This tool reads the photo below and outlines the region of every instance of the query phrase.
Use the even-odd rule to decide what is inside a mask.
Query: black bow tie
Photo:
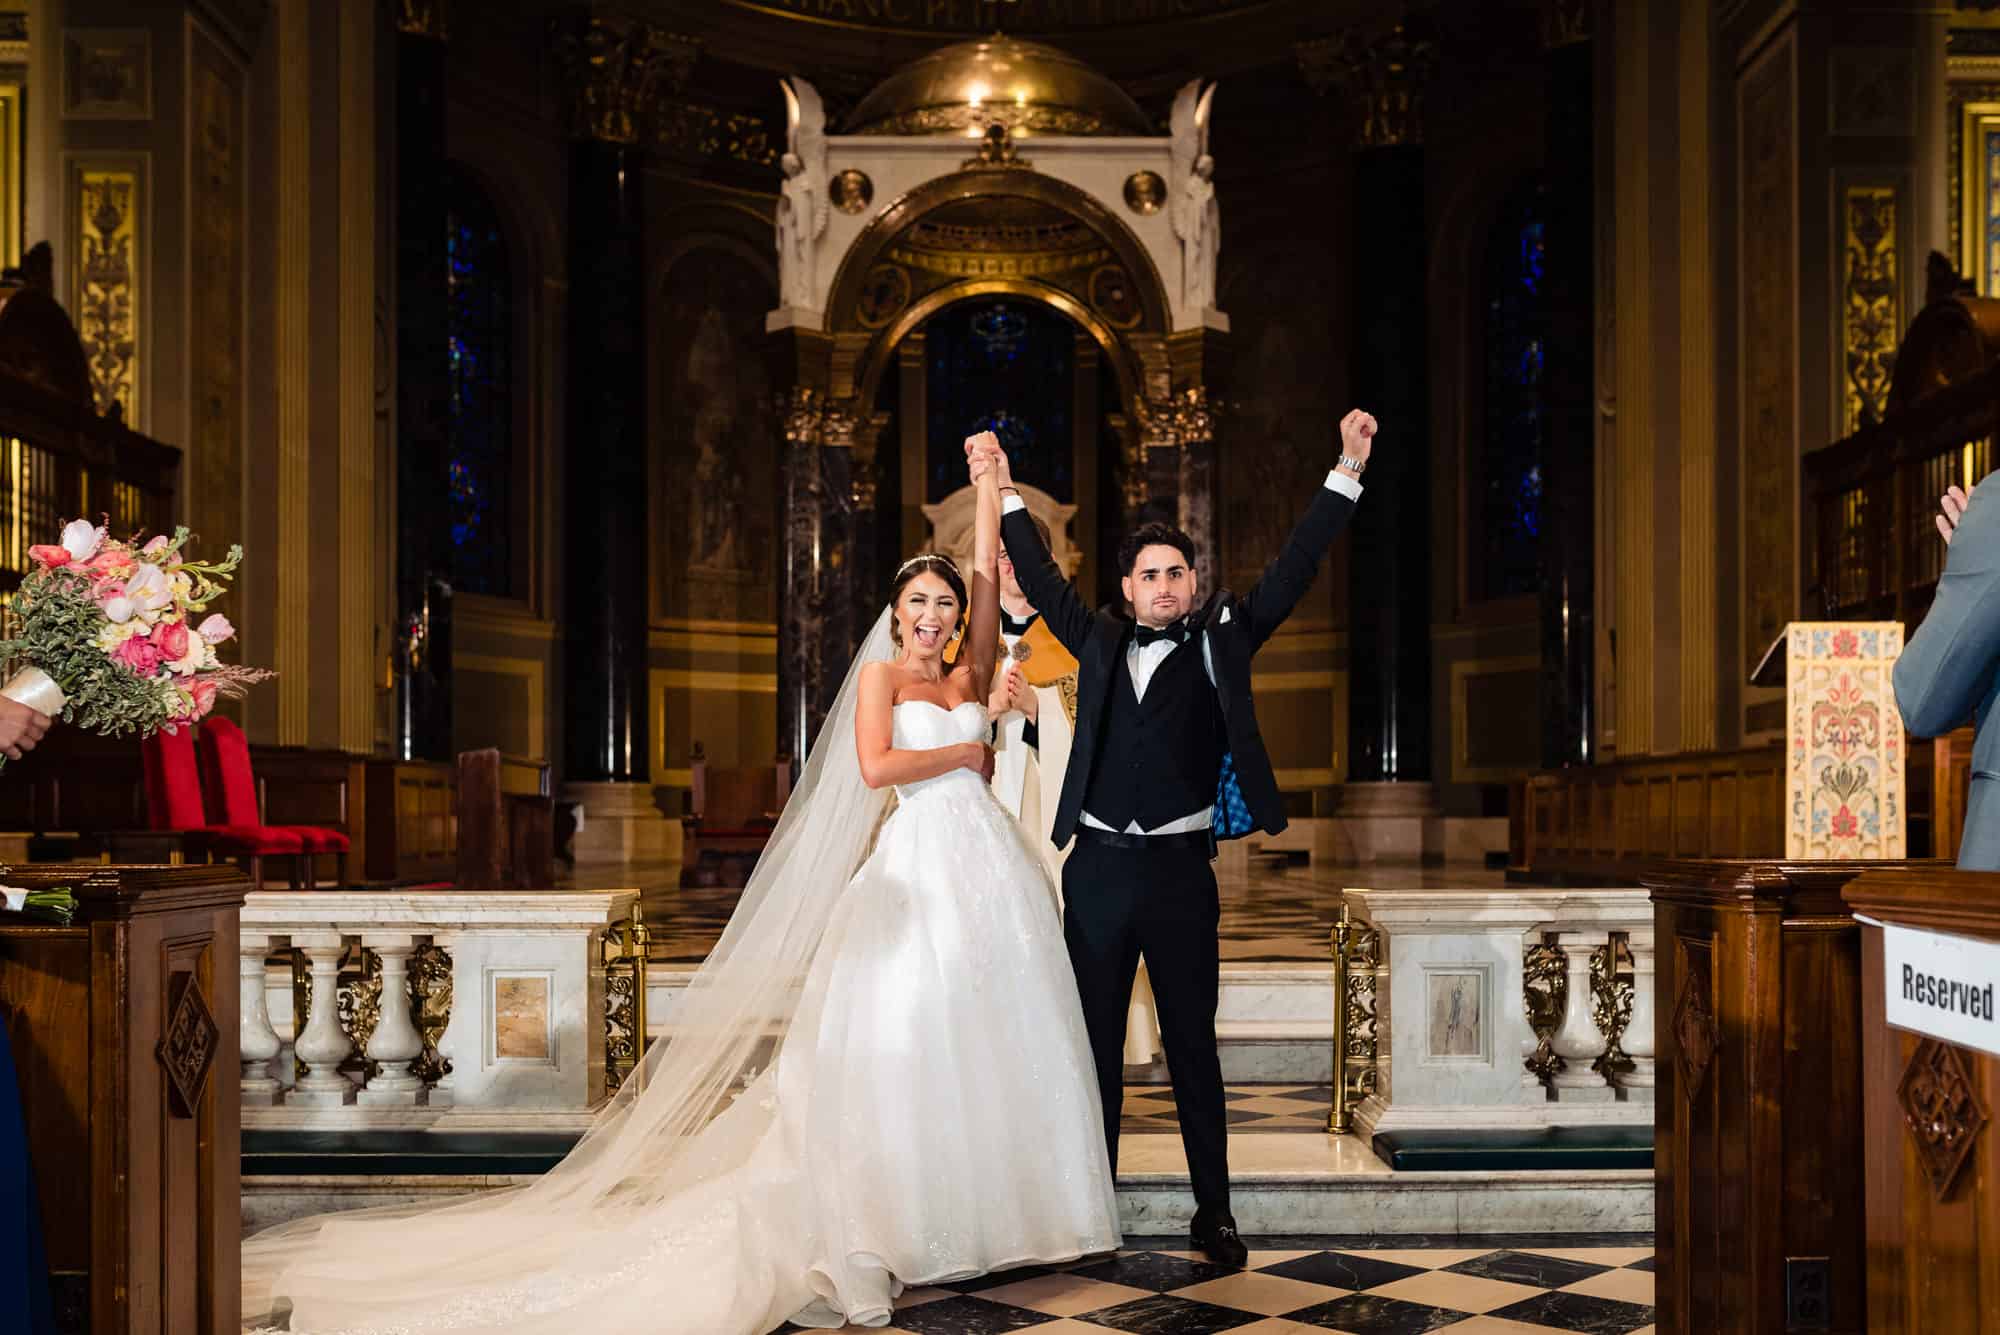
[[[1159,628],[1138,624],[1135,628],[1135,646],[1144,647],[1162,639],[1177,643],[1184,643],[1189,637],[1189,631],[1185,619],[1181,619]]]

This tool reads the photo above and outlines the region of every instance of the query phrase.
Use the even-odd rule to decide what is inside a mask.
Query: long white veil
[[[575,1320],[552,1307],[542,1321],[525,1298],[503,1322],[492,1317],[495,1294],[548,1290],[522,1281],[559,1273],[565,1286],[615,1285],[662,1258],[657,1208],[742,1166],[775,1116],[775,1108],[736,1098],[783,1046],[807,972],[837,900],[866,855],[890,794],[862,782],[854,741],[857,687],[863,665],[893,656],[887,608],[866,637],[813,747],[803,773],[719,942],[676,1004],[664,1034],[566,1159],[532,1184],[437,1206],[400,1207],[315,1217],[275,1227],[244,1243],[244,1301],[249,1323],[279,1319],[296,1305],[321,1329],[324,1314],[337,1314],[337,1328],[571,1330]]]

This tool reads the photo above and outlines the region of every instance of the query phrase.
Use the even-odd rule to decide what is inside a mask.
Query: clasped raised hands
[[[996,434],[990,431],[982,431],[965,439],[964,445],[971,481],[976,485],[988,472],[997,470],[997,480],[1001,486],[1011,486],[1011,477],[1007,458]]]

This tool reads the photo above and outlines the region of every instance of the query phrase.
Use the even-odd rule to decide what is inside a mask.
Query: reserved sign
[[[1996,981],[2000,981],[2000,943],[1882,924],[1887,1024],[1993,1054],[2000,1054],[2000,1018],[1996,1018]]]

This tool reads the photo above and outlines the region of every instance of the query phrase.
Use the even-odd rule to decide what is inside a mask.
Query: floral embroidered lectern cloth
[[[1890,673],[1905,641],[1900,622],[1797,622],[1787,627],[1787,724],[1786,857],[1796,859],[1898,859],[1906,856],[1906,742],[1894,697]]]

